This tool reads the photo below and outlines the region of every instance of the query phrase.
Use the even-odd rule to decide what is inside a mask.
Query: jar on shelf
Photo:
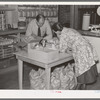
[[[22,11],[22,16],[20,17],[24,17],[24,11]]]
[[[48,15],[48,10],[46,10],[46,15],[48,18],[49,13]]]
[[[51,10],[51,16],[53,16],[53,10]]]
[[[32,17],[35,17],[36,15],[36,11],[32,11]]]
[[[43,9],[42,11],[41,9],[41,14],[44,15]]]
[[[44,17],[45,16],[47,15],[45,9],[43,12]]]
[[[50,10],[48,10],[48,16],[51,16]]]
[[[54,10],[54,16],[57,16],[57,12],[58,11]]]
[[[38,10],[36,10],[36,17],[38,14]]]
[[[30,11],[27,11],[27,15],[25,16],[30,17]]]
[[[30,11],[29,14],[30,17],[32,17],[32,11]]]
[[[19,11],[18,14],[19,17],[22,17],[22,11]]]

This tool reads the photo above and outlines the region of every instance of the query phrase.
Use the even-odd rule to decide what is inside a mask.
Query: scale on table
[[[100,24],[98,25],[90,24],[89,27],[90,31],[94,33],[100,33]]]
[[[94,24],[90,24],[89,27],[90,31],[94,33],[98,33],[96,34],[100,35],[100,24],[96,25]],[[98,7],[97,9],[97,13],[100,17],[100,7]]]
[[[98,33],[99,36],[100,34],[100,24],[96,25],[93,24],[89,25],[89,27],[90,31],[94,33]],[[100,17],[100,7],[98,7],[97,9],[97,13]]]

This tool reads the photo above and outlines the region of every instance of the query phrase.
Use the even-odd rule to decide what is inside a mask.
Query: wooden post
[[[23,88],[22,83],[23,85],[23,61],[19,60],[18,61],[18,71],[19,83],[19,89],[22,89]]]
[[[48,91],[50,88],[50,78],[51,68],[47,68],[47,64],[45,69],[46,75],[46,87]]]

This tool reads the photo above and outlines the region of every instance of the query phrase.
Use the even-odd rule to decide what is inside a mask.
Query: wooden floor
[[[16,67],[15,70],[10,71],[0,74],[0,89],[8,89],[6,90],[13,89],[19,89],[18,82],[18,71]],[[27,88],[29,90],[30,89],[29,74],[29,73],[32,68],[33,67],[27,66],[29,65],[24,65],[24,76],[23,87],[26,91]],[[97,82],[95,84],[89,85],[87,86],[87,90],[100,90],[100,74],[99,74]]]

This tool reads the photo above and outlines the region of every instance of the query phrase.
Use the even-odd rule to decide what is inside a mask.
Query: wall
[[[95,8],[98,6],[96,5],[59,5],[59,7],[58,12],[59,10],[58,14],[58,18],[59,22],[63,23],[61,24],[68,23],[69,23],[71,28],[78,29],[81,27],[82,21],[81,23],[83,15],[81,13],[81,17],[80,14],[79,9],[90,9],[90,10]]]
[[[83,15],[84,13],[89,12],[90,13],[90,21],[92,16],[91,16],[92,12],[94,13],[94,10],[96,10],[97,7],[97,5],[74,5],[73,10],[75,11],[72,14],[71,16],[74,16],[74,18],[71,20],[73,24],[74,23],[74,26],[72,28],[75,28],[75,29],[81,29],[82,26],[82,19],[83,19]],[[93,24],[96,24],[96,23],[93,23]],[[81,9],[81,10],[80,9]],[[82,10],[83,9],[83,10]],[[97,16],[98,17],[98,16]],[[98,18],[97,19],[98,19]],[[94,19],[93,19],[94,20]],[[90,22],[91,22],[91,21]]]
[[[16,26],[17,28],[18,18],[18,9],[17,11],[18,6],[16,5],[9,5],[7,6],[15,10],[11,11],[13,10],[9,11],[6,11],[6,24],[10,24],[12,28],[13,27]]]
[[[58,10],[58,19],[60,23],[64,25],[69,24],[70,26],[70,5],[59,5]]]
[[[95,48],[99,59],[99,63],[97,65],[98,72],[100,73],[100,43],[99,45],[100,41],[100,38],[98,37],[93,37],[85,36],[86,39],[87,37],[88,41],[89,39],[92,44],[93,44]]]

